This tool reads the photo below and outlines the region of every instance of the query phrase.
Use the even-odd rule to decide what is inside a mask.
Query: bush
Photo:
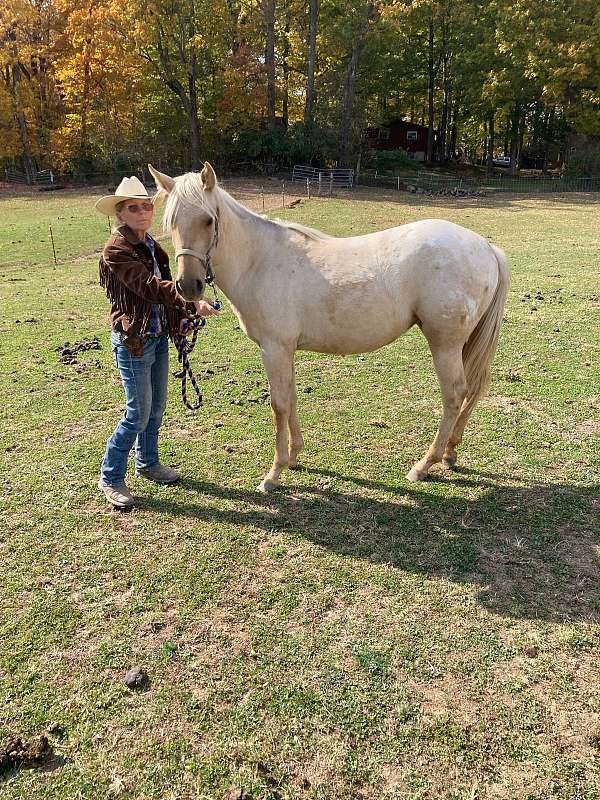
[[[312,136],[308,136],[303,124],[297,123],[289,126],[287,132],[281,129],[269,130],[242,130],[234,133],[230,140],[223,143],[218,157],[232,167],[242,164],[264,172],[270,172],[280,169],[289,169],[295,164],[309,164],[320,166],[330,162],[335,151],[335,140],[324,131],[316,130]]]
[[[589,149],[584,151],[574,153],[570,158],[564,172],[565,177],[589,177],[600,176],[600,150],[595,150]]]
[[[386,150],[388,151],[369,150],[365,159],[365,167],[382,172],[394,172],[398,170],[409,168],[415,169],[415,162],[408,155],[406,151],[400,149],[396,150]]]

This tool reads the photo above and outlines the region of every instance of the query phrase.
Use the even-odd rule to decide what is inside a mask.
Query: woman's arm
[[[131,292],[150,303],[162,304],[168,307],[176,308],[186,313],[190,310],[185,301],[178,293],[173,281],[163,280],[157,277],[146,268],[142,261],[133,252],[109,241],[103,252],[103,259],[105,264],[120,282],[124,284]]]

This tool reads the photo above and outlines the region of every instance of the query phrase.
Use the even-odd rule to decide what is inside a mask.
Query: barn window
[[[417,141],[418,136],[418,132],[415,130],[411,130],[413,131],[407,131],[406,136],[407,140],[412,141]]]

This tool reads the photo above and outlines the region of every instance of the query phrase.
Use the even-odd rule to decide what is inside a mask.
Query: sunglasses
[[[128,204],[125,206],[126,210],[130,212],[135,214],[139,213],[153,210],[153,204],[149,202],[144,202],[139,204],[135,203]]]

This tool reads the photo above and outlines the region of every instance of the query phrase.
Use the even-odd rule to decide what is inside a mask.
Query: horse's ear
[[[148,168],[154,179],[158,188],[164,190],[167,194],[173,189],[175,182],[173,178],[153,168],[152,164],[148,164]]]
[[[216,175],[213,168],[209,162],[205,160],[204,166],[200,174],[203,189],[206,191],[210,191],[216,186],[217,182]]]

